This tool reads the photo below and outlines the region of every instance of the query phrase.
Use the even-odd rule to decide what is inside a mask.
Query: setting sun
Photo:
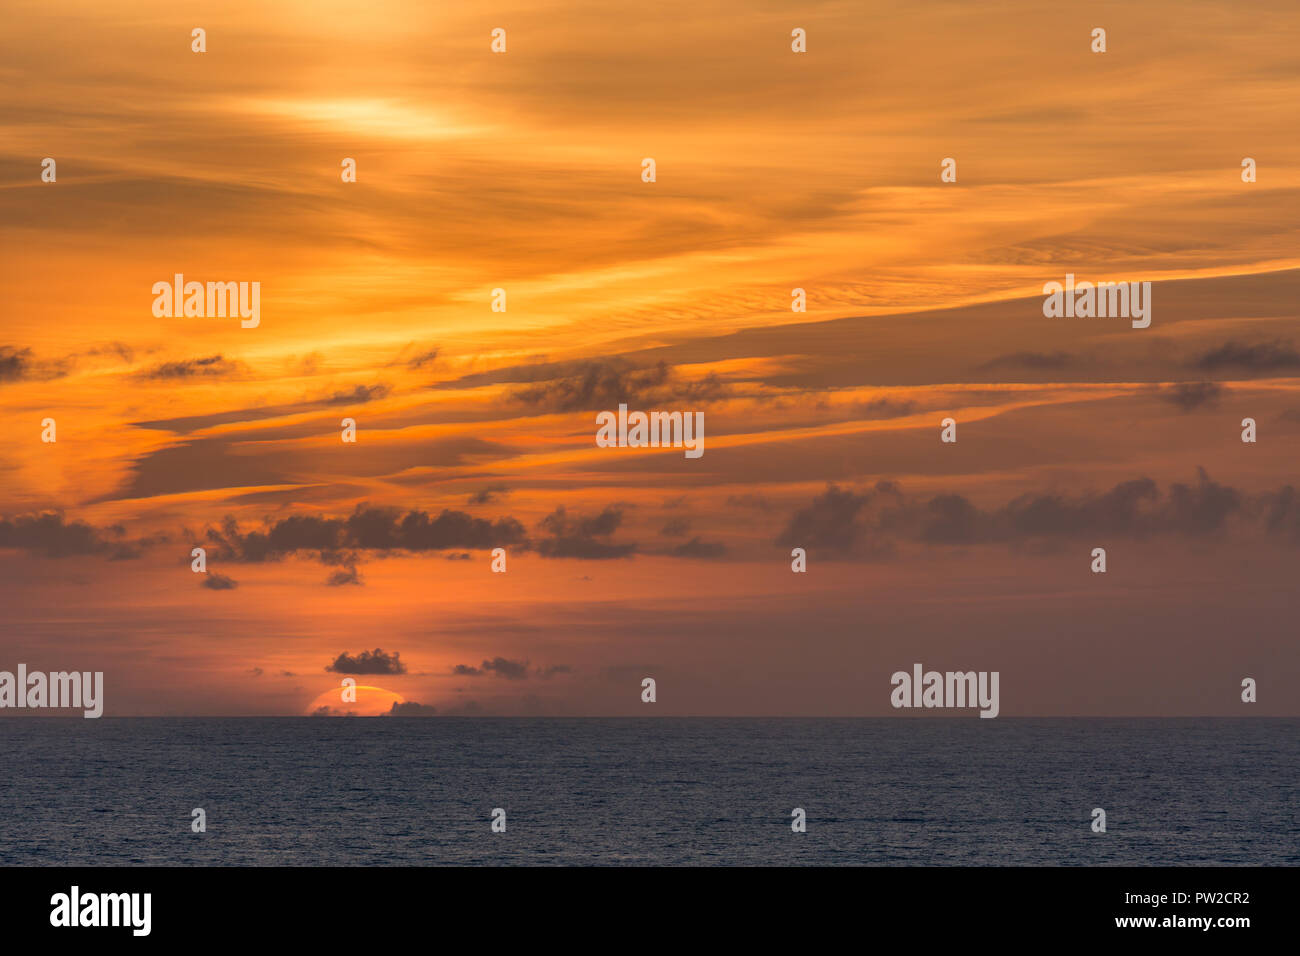
[[[366,685],[358,685],[353,688],[337,687],[324,692],[314,699],[305,712],[308,716],[379,716],[390,712],[394,704],[400,704],[406,702],[402,696],[394,692],[378,687]],[[349,690],[355,690],[355,701],[344,701],[344,693]]]

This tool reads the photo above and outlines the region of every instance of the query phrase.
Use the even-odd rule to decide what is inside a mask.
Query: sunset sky
[[[451,6],[408,2],[62,3],[13,2],[0,41],[0,409],[8,434],[0,458],[0,669],[103,670],[107,715],[308,714],[340,686],[339,655],[400,654],[402,673],[357,673],[381,706],[398,699],[449,714],[891,715],[889,674],[912,667],[1001,671],[1001,715],[1300,715],[1296,582],[1300,559],[1300,33],[1293,3],[659,3],[628,6],[548,0]],[[595,415],[628,407],[704,412],[706,452],[595,447]],[[1043,317],[1043,284],[1078,279],[1152,282],[1153,321]],[[261,321],[154,316],[152,286],[179,272],[188,280],[261,282]],[[1259,704],[1240,703],[1241,678],[1258,680]],[[190,571],[192,547],[207,548],[208,575]],[[654,710],[639,700],[644,676],[659,684]],[[957,419],[958,442],[940,443],[942,418]],[[793,547],[807,549],[808,573],[791,573]],[[1107,549],[1107,574],[1090,573],[1094,547]],[[1107,53],[1090,52],[1092,28],[1107,29]],[[958,182],[939,181],[943,158],[956,158]],[[192,28],[207,30],[207,53],[191,53]],[[790,51],[793,28],[807,30],[807,54]],[[343,158],[357,159],[357,183],[340,181]],[[42,158],[57,160],[57,183],[41,182]],[[490,52],[494,27],[507,30],[507,53]],[[791,312],[791,289],[806,289],[807,313]],[[496,546],[507,549],[507,573],[489,570]],[[1240,441],[1244,417],[1256,419],[1258,442]],[[57,443],[41,442],[42,419],[56,419]],[[1258,182],[1242,182],[1242,158],[1257,161]]]

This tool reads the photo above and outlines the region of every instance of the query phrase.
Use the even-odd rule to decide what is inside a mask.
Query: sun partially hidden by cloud
[[[389,714],[395,705],[405,704],[405,699],[399,694],[379,687],[368,685],[358,685],[353,688],[333,688],[318,695],[306,708],[305,714],[309,716],[381,716]],[[355,701],[344,700],[344,693],[350,690],[355,691]]]

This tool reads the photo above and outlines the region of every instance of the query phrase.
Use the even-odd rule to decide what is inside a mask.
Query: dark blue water
[[[489,864],[1300,864],[1300,719],[1121,720],[615,719],[374,718],[336,719],[30,719],[0,720],[0,862],[7,864],[275,864],[308,865]],[[489,817],[496,806],[506,809],[507,832],[492,834]],[[1107,811],[1107,834],[1090,832],[1092,808]],[[206,809],[207,833],[191,833],[191,809]],[[806,809],[807,833],[791,832],[791,810]]]

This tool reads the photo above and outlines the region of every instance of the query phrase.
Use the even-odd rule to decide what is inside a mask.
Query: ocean
[[[1300,863],[1300,719],[825,719],[384,717],[378,718],[13,718],[0,720],[0,863],[7,865],[951,865],[1295,865]],[[1092,832],[1092,809],[1105,809],[1106,833]],[[206,833],[191,830],[193,809],[204,809]],[[806,813],[806,833],[790,828],[795,807]],[[505,810],[505,833],[491,831],[495,808]]]

